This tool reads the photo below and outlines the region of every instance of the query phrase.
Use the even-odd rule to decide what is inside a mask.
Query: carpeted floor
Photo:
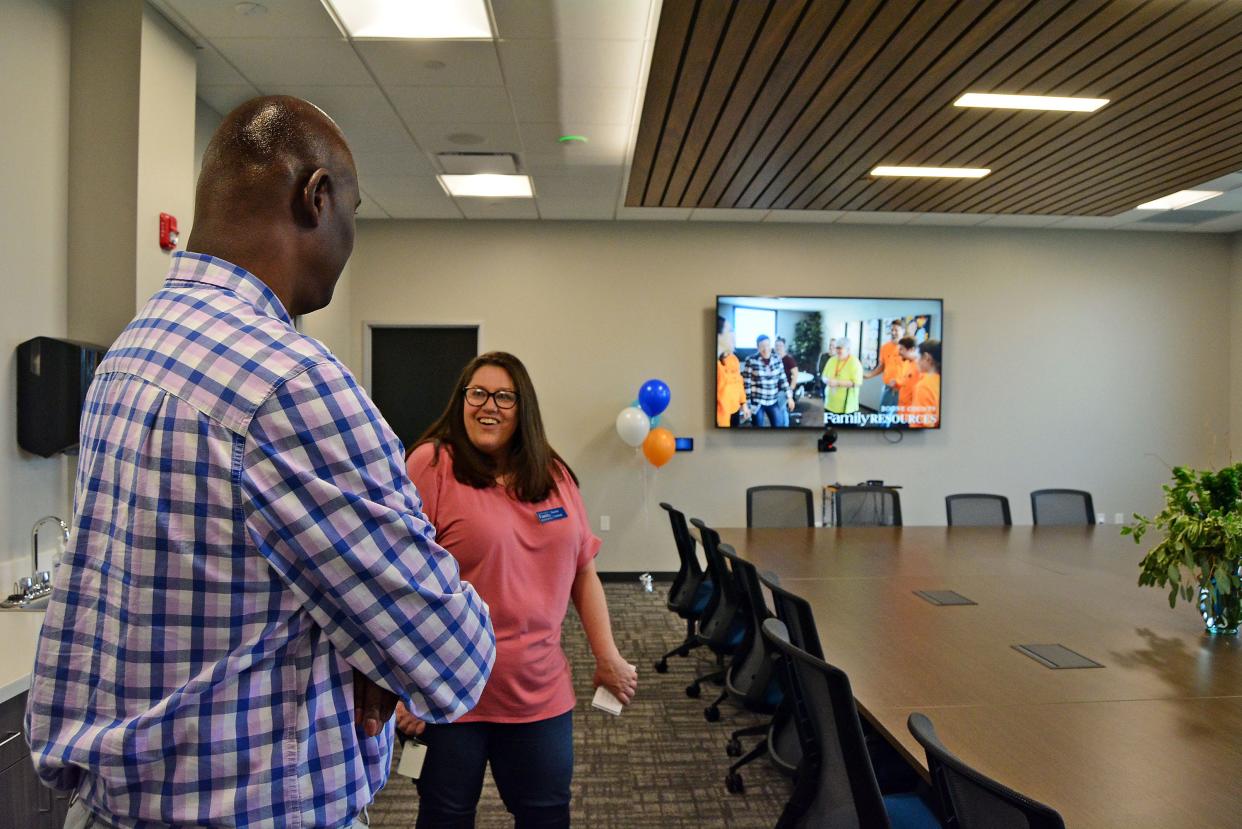
[[[701,712],[719,690],[715,685],[704,686],[702,699],[688,699],[683,690],[696,673],[703,673],[711,666],[707,655],[672,659],[668,673],[656,674],[651,663],[684,637],[684,623],[664,608],[664,593],[669,585],[657,583],[655,593],[645,593],[637,583],[605,584],[618,647],[639,669],[639,695],[619,718],[591,709],[593,661],[572,604],[565,623],[563,642],[572,665],[579,704],[575,712],[575,769],[572,814],[575,827],[689,829],[693,827],[744,829],[774,826],[792,786],[764,757],[744,767],[745,793],[737,795],[727,793],[723,780],[730,761],[724,749],[731,730],[760,722],[762,718],[724,703],[720,722],[708,723]],[[394,774],[370,810],[372,829],[412,829],[417,813],[418,796],[413,783]],[[513,826],[488,774],[476,824],[482,829]],[[748,750],[756,738],[748,738],[743,745]]]

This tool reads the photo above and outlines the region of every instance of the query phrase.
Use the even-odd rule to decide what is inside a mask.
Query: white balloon
[[[616,430],[623,442],[632,447],[638,447],[643,443],[650,429],[650,419],[639,407],[627,407],[620,412],[616,419]]]

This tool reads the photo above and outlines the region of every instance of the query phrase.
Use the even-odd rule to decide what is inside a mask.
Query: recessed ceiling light
[[[494,35],[484,0],[322,0],[329,12],[338,20],[349,36],[356,39],[493,39]]]
[[[982,93],[966,93],[954,102],[954,106],[963,107],[1060,111],[1094,112],[1110,102],[1107,99]]]
[[[1144,210],[1175,210],[1220,196],[1223,191],[1208,191],[1184,190],[1137,206],[1135,209]]]
[[[990,173],[990,169],[982,168],[965,168],[902,166],[877,166],[871,172],[871,176],[920,177],[970,178],[980,178]]]
[[[474,175],[439,175],[438,179],[449,195],[456,197],[519,198],[534,198],[530,177],[525,175],[476,174]]]

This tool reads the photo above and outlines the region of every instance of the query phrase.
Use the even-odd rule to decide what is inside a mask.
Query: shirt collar
[[[214,286],[234,293],[252,305],[262,314],[273,317],[292,326],[292,319],[278,297],[261,279],[246,270],[227,261],[207,254],[185,251],[173,253],[166,282],[192,282]]]

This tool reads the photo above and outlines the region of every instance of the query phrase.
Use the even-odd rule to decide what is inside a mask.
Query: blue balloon
[[[671,396],[670,390],[666,383],[658,379],[650,379],[641,386],[639,393],[639,404],[642,409],[649,417],[653,417],[664,411],[669,404]]]

